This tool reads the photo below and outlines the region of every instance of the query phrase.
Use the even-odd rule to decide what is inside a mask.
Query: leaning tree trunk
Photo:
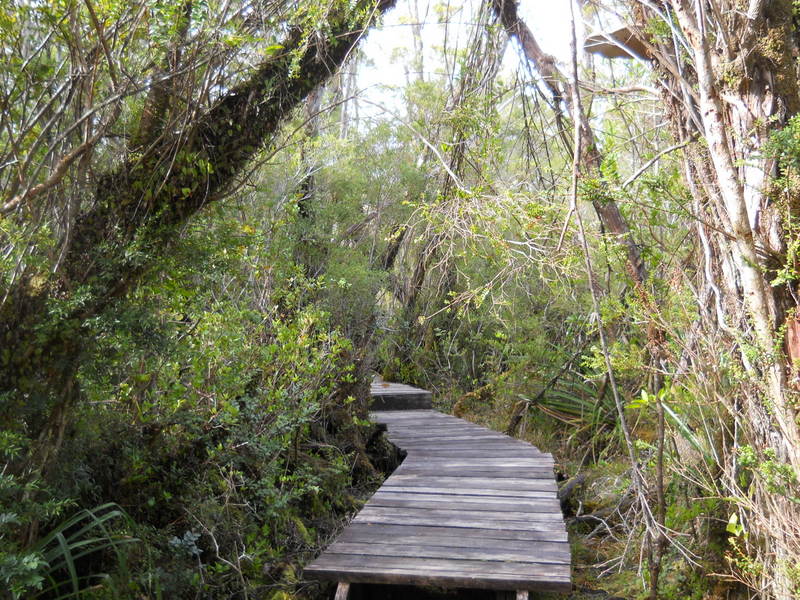
[[[586,114],[577,106],[569,91],[568,79],[557,67],[555,58],[544,51],[527,25],[518,15],[516,0],[492,0],[492,7],[509,36],[517,39],[526,58],[540,75],[553,96],[553,107],[559,115],[561,101],[563,101],[573,121],[577,124],[580,143],[579,169],[583,180],[594,184],[597,194],[592,194],[591,202],[605,233],[615,238],[624,246],[626,253],[626,266],[630,276],[637,286],[641,286],[645,279],[645,270],[639,247],[634,239],[629,225],[620,211],[619,206],[612,196],[602,193],[603,188],[601,171],[602,155],[598,148],[593,130]]]
[[[330,11],[326,35],[291,27],[281,45],[282,53],[259,66],[242,82],[220,97],[208,110],[180,129],[160,133],[144,152],[130,153],[131,158],[96,179],[93,208],[79,217],[72,230],[72,241],[53,277],[27,276],[17,280],[0,308],[0,423],[3,428],[24,428],[28,434],[39,438],[39,467],[43,467],[58,448],[72,402],[76,397],[74,375],[86,347],[90,321],[134,286],[142,274],[163,255],[182,224],[209,203],[222,198],[293,110],[340,66],[363,35],[374,17],[394,5],[395,0],[360,0]],[[151,137],[137,136],[136,143]]]
[[[558,68],[554,57],[544,52],[526,23],[518,16],[516,0],[492,0],[493,8],[509,36],[517,39],[527,60],[537,71],[551,92],[558,123],[563,123],[559,105],[563,102],[574,124],[576,145],[574,164],[586,189],[585,195],[591,202],[605,235],[610,236],[625,248],[625,268],[633,284],[635,296],[653,317],[647,328],[649,358],[656,369],[661,369],[668,353],[666,333],[655,317],[658,313],[657,304],[646,284],[646,271],[639,246],[634,238],[629,224],[624,217],[614,197],[606,192],[601,169],[603,157],[589,119],[582,108],[579,93],[570,93],[569,79]],[[657,503],[656,511],[645,510],[649,566],[651,598],[657,594],[663,550],[666,544],[665,512],[663,482],[663,436],[661,436],[656,480],[653,485]],[[663,412],[658,400],[659,430],[663,431]],[[638,472],[638,462],[631,457],[632,468]],[[573,80],[578,77],[576,64]],[[579,82],[573,81],[576,91]],[[624,421],[624,415],[620,412],[620,419]],[[607,376],[614,377],[610,371]]]

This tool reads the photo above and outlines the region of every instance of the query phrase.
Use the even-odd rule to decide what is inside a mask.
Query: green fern
[[[132,526],[132,521],[125,511],[114,503],[108,503],[91,509],[81,510],[60,524],[34,546],[33,551],[43,557],[46,565],[41,574],[47,582],[34,598],[47,597],[62,600],[80,597],[92,583],[104,582],[111,585],[111,578],[104,573],[80,574],[76,565],[77,561],[90,555],[110,550],[114,552],[118,569],[124,573],[127,569],[126,557],[123,547],[140,540],[115,533],[109,527],[112,521],[122,521],[125,525]]]

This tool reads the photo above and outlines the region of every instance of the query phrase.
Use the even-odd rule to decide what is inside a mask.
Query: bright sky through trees
[[[368,59],[367,65],[359,65],[359,99],[365,100],[360,109],[361,116],[375,116],[382,111],[376,104],[395,112],[402,111],[401,92],[407,78],[412,79],[417,75],[407,71],[408,60],[402,58],[413,53],[413,36],[410,23],[416,22],[413,9],[416,3],[419,21],[424,23],[422,34],[424,49],[423,75],[426,80],[444,73],[447,67],[442,61],[441,49],[464,49],[475,24],[475,16],[480,6],[480,0],[449,1],[425,0],[414,0],[400,4],[386,15],[383,25],[371,33],[360,49]],[[555,56],[563,64],[570,60],[570,9],[568,0],[522,0],[519,4],[519,13],[536,35],[545,51]],[[510,44],[506,50],[504,65],[507,73],[513,72],[519,66],[518,49],[515,44]],[[578,18],[579,39],[581,38],[582,22]],[[447,13],[451,16],[446,20],[443,15]]]

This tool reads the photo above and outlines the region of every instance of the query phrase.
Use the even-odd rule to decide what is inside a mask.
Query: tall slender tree
[[[754,484],[754,497],[739,488],[740,465],[736,453],[744,445],[756,449],[760,461],[778,460],[796,474],[800,471],[800,431],[795,392],[789,383],[796,354],[793,344],[783,344],[785,332],[790,342],[797,327],[797,281],[792,224],[797,217],[793,186],[780,188],[772,183],[780,168],[779,156],[769,148],[774,133],[789,126],[800,105],[796,58],[798,46],[795,11],[790,1],[723,2],[674,0],[657,3],[633,0],[626,3],[627,35],[614,43],[634,47],[627,55],[643,55],[651,60],[675,138],[682,140],[698,135],[703,140],[687,147],[683,170],[698,213],[695,229],[702,246],[707,304],[700,313],[707,328],[724,331],[736,344],[744,373],[738,393],[730,400],[729,410],[735,423],[730,462],[724,465],[725,487],[732,496],[743,498],[740,518],[751,535],[746,538],[751,550],[767,565],[756,584],[771,597],[788,598],[794,594],[790,573],[800,554],[800,516],[788,490],[772,485]],[[781,486],[791,486],[797,477],[786,476]],[[776,153],[797,151],[786,147]]]

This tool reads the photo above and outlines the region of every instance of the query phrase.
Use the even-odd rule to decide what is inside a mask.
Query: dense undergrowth
[[[94,347],[78,374],[84,401],[67,428],[59,458],[37,476],[26,470],[32,445],[21,432],[3,434],[4,471],[0,493],[3,517],[0,533],[0,577],[5,597],[71,597],[80,589],[81,597],[158,598],[280,598],[317,596],[320,590],[301,581],[301,567],[392,468],[393,452],[366,418],[366,368],[362,355],[322,305],[337,294],[323,279],[309,280],[291,260],[282,260],[260,233],[223,210],[195,223],[133,295],[93,323]]]

